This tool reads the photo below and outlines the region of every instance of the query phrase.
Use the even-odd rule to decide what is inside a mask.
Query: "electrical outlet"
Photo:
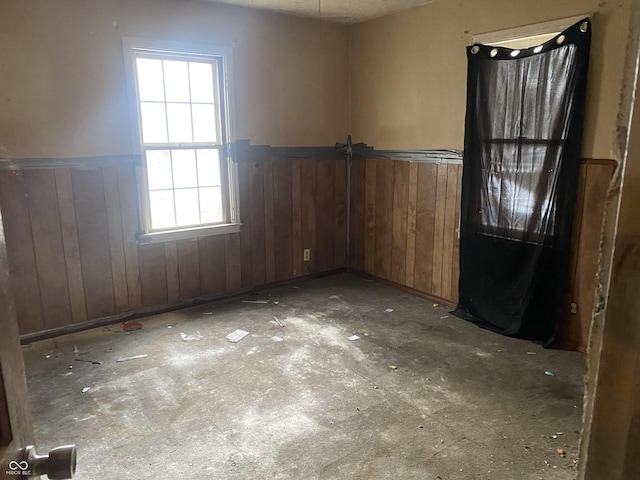
[[[574,302],[575,303],[571,303],[570,309],[570,313],[573,314],[577,314],[578,304]]]
[[[310,256],[311,250],[309,249],[304,249],[303,252],[303,261],[310,261]]]

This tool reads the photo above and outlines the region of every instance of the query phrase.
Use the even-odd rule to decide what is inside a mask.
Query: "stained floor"
[[[575,478],[581,420],[585,358],[581,353],[547,350],[531,342],[498,336],[450,315],[445,307],[354,275],[341,274],[139,320],[144,328],[125,333],[121,323],[35,343],[24,348],[39,453],[70,442],[78,445],[77,479],[295,479],[566,480]],[[250,334],[235,344],[225,337],[239,328]]]

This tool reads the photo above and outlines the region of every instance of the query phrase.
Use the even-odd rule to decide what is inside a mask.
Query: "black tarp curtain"
[[[550,343],[554,338],[567,290],[573,216],[578,176],[591,31],[590,20],[584,19],[540,46],[519,50],[477,44],[467,48],[468,69],[460,235],[460,267],[459,304],[454,314],[502,334]]]

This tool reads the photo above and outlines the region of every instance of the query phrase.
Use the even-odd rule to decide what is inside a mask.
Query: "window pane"
[[[173,170],[174,188],[197,187],[197,176],[195,150],[172,150],[173,164]]]
[[[221,188],[219,187],[200,188],[200,214],[203,223],[218,223],[223,221]]]
[[[194,141],[199,142],[217,142],[217,127],[216,110],[214,104],[192,104],[193,116],[193,121]]]
[[[176,212],[176,225],[180,226],[191,225],[200,223],[198,196],[198,191],[197,187],[192,189],[175,190]]]
[[[173,187],[172,177],[171,160],[170,152],[167,150],[150,150],[146,152],[147,170],[148,181],[150,190],[169,189]]]
[[[142,127],[143,143],[162,143],[167,141],[167,133],[165,111],[165,105],[157,103],[149,103],[141,102],[141,115]]]
[[[166,87],[166,100],[169,102],[190,102],[189,87],[189,83],[188,66],[187,62],[177,61],[164,61],[164,75]]]
[[[168,103],[167,106],[168,124],[169,130],[169,142],[177,143],[186,142],[191,142],[192,140],[191,113],[189,104],[176,104]]]
[[[220,169],[219,150],[213,149],[201,149],[197,151],[198,179],[198,184],[201,186],[221,186],[220,177]]]
[[[152,228],[157,229],[166,228],[175,226],[173,191],[171,190],[163,190],[150,192],[150,204],[152,223]]]
[[[212,69],[212,65],[207,63],[197,63],[189,62],[191,93],[191,102],[214,103],[214,89]]]
[[[142,58],[136,58],[136,66],[140,101],[164,101],[164,88],[162,66],[162,61],[158,60]]]

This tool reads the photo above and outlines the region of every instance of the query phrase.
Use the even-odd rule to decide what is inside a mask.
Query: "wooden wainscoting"
[[[10,267],[21,334],[48,331],[125,312],[200,297],[234,292],[244,288],[263,285],[345,267],[345,219],[346,173],[344,160],[276,159],[253,159],[238,165],[242,228],[240,233],[153,244],[139,244],[134,240],[137,229],[134,170],[132,166],[111,166],[76,168],[48,168],[0,171],[0,207],[3,216]],[[303,262],[303,248],[311,248],[311,261]]]
[[[400,160],[378,159],[368,159],[353,161],[351,196],[352,213],[351,220],[351,265],[354,269],[415,290],[450,304],[456,304],[458,296],[459,258],[458,230],[460,205],[462,164],[458,163],[413,163]]]
[[[459,244],[458,233],[460,206],[462,165],[458,163],[416,163],[378,158],[354,160],[352,170],[351,205],[351,265],[354,269],[412,290],[445,304],[456,305],[458,298],[459,260]],[[565,348],[586,351],[594,303],[600,239],[606,197],[615,162],[607,160],[583,160],[580,171],[572,247],[570,284],[566,300],[566,309],[559,327],[560,344]],[[577,304],[577,313],[571,314],[571,303]]]

